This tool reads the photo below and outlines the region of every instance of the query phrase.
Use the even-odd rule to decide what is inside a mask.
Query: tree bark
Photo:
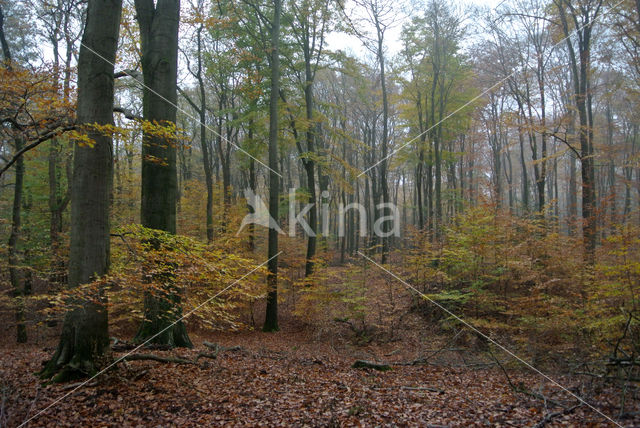
[[[581,161],[582,195],[582,222],[584,261],[589,265],[595,264],[595,254],[597,238],[595,171],[593,143],[592,116],[590,88],[591,46],[591,38],[594,22],[597,18],[601,9],[602,1],[598,1],[585,7],[581,6],[577,9],[567,0],[554,0],[559,14],[566,41],[570,62],[570,69],[573,77],[575,106],[578,112],[579,126],[579,137]],[[578,34],[577,53],[570,36],[572,32],[569,17],[576,25]]]
[[[154,6],[154,0],[136,0],[135,4],[138,22],[140,29],[143,74],[145,87],[143,91],[143,114],[145,120],[161,126],[176,124],[178,33],[180,5],[179,0],[158,0]],[[177,174],[177,152],[175,142],[146,131],[143,136],[142,157],[142,186],[141,221],[143,226],[176,234]],[[147,293],[144,300],[144,312],[145,316],[134,341],[184,347],[193,347],[182,321],[181,293],[172,286],[171,274],[166,272],[157,279],[168,282],[160,297]]]
[[[211,156],[209,152],[209,144],[207,140],[206,133],[207,129],[205,124],[206,118],[206,95],[202,72],[202,33],[204,26],[202,23],[197,32],[198,60],[198,67],[196,77],[198,81],[200,96],[200,106],[198,110],[200,123],[200,140],[203,159],[203,164],[205,175],[205,183],[207,192],[206,211],[206,227],[207,243],[213,243],[213,231],[213,177],[211,161]]]
[[[27,335],[25,323],[24,305],[25,289],[21,282],[19,264],[20,263],[17,245],[20,237],[21,221],[21,212],[23,189],[24,169],[24,159],[22,156],[16,161],[15,172],[14,195],[13,199],[11,232],[8,243],[8,250],[9,272],[10,280],[13,290],[13,295],[16,300],[16,338],[18,343],[26,343],[27,339]],[[15,138],[15,146],[17,152],[22,148],[22,137]]]
[[[279,47],[280,35],[281,0],[274,0],[274,13],[271,25],[271,52],[270,61],[271,71],[269,117],[269,137],[268,148],[269,180],[269,213],[272,219],[278,222],[279,214],[279,186],[278,163],[278,130],[279,125],[278,108],[280,69]],[[278,331],[278,256],[278,231],[271,226],[268,231],[268,273],[267,280],[268,286],[265,319],[262,331],[269,332]]]
[[[71,289],[92,281],[108,272],[110,245],[109,222],[109,206],[112,183],[112,138],[88,127],[88,136],[95,141],[94,147],[76,144],[74,150],[74,166],[72,187],[70,255],[68,284]],[[122,0],[89,0],[87,16],[78,63],[78,95],[77,118],[79,124],[92,124],[113,125],[114,65],[118,39]],[[73,303],[80,306],[67,313],[56,352],[40,374],[46,378],[56,375],[54,381],[93,375],[106,361],[109,345],[106,300],[101,287],[94,292],[91,300],[79,300]]]

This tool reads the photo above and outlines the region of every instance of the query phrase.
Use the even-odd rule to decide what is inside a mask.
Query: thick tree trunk
[[[158,0],[154,6],[154,0],[135,0],[135,6],[140,30],[143,74],[145,86],[143,93],[143,111],[144,119],[162,126],[176,123],[178,31],[180,6],[179,0]],[[142,186],[141,221],[143,226],[172,233],[176,233],[177,176],[176,161],[177,153],[175,142],[146,131],[143,136],[142,157]],[[147,294],[144,300],[144,319],[135,338],[136,342],[147,342],[182,347],[192,346],[181,318],[182,313],[180,292],[173,287],[170,273],[157,278],[167,283],[162,296]]]
[[[112,138],[88,127],[88,136],[95,141],[94,148],[79,144],[75,146],[71,210],[71,233],[68,287],[73,288],[91,281],[107,273],[109,266],[110,235],[109,226],[109,206],[112,183]],[[95,123],[113,125],[114,66],[119,30],[122,0],[89,0],[84,33],[78,63],[78,96],[77,117],[78,123],[85,124]],[[92,299],[73,302],[77,307],[66,315],[59,344],[53,357],[47,364],[40,375],[47,378],[57,374],[54,380],[59,380],[94,375],[106,361],[109,345],[106,301],[102,288],[94,292]]]

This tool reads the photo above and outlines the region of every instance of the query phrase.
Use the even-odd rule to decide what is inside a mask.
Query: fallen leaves
[[[370,369],[352,369],[352,351],[349,347],[335,348],[322,343],[310,342],[300,333],[245,333],[212,336],[226,352],[220,352],[215,360],[208,359],[196,364],[179,364],[147,360],[129,361],[76,391],[31,422],[29,426],[352,426],[531,426],[549,419],[546,426],[606,426],[602,418],[584,406],[565,412],[557,408],[545,408],[544,403],[512,392],[499,369],[430,366],[394,366],[393,370],[382,372]],[[0,373],[6,391],[5,406],[7,426],[14,427],[69,391],[69,385],[50,385],[42,387],[33,374],[50,353],[32,345],[0,349],[1,368]],[[539,385],[539,380],[531,375],[517,372],[512,375],[514,381],[541,388],[548,397],[567,399],[549,386]],[[192,350],[169,351],[159,350],[153,353],[163,358],[182,358],[193,361],[205,347],[201,345]],[[605,413],[613,414],[603,402],[601,408]],[[638,425],[639,419],[624,422]]]

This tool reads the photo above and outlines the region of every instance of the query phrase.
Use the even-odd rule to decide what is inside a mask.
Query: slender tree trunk
[[[279,186],[278,163],[278,136],[279,126],[278,107],[280,71],[280,59],[279,54],[281,6],[281,0],[274,0],[274,13],[271,25],[271,55],[270,59],[271,73],[269,115],[269,141],[268,145],[269,181],[269,215],[277,222],[279,218]],[[271,332],[279,330],[278,319],[278,231],[271,226],[268,231],[268,256],[269,260],[267,265],[268,271],[267,281],[268,287],[265,320],[262,331]]]
[[[306,139],[307,149],[310,156],[303,161],[307,176],[307,186],[309,194],[308,201],[311,206],[309,212],[308,223],[313,235],[308,237],[305,270],[305,277],[309,276],[313,273],[314,267],[313,259],[316,253],[317,217],[317,211],[318,201],[316,196],[315,175],[315,163],[314,159],[315,151],[315,140],[313,120],[314,103],[313,90],[314,77],[311,65],[311,56],[310,47],[307,45],[304,50],[305,66],[305,85],[304,89],[306,118],[308,122],[308,128],[306,132]]]
[[[584,261],[589,265],[595,264],[595,254],[597,238],[595,171],[594,154],[592,139],[593,135],[592,124],[592,102],[590,93],[591,39],[593,24],[599,13],[603,1],[597,1],[577,10],[570,6],[567,0],[555,0],[564,33],[568,50],[574,87],[575,106],[578,113],[581,166],[582,190],[582,222]],[[570,36],[572,32],[567,15],[567,7],[572,14],[571,19],[577,21],[582,17],[582,26],[578,29],[578,49],[577,53]]]
[[[213,177],[211,161],[211,156],[209,152],[209,144],[207,140],[206,115],[206,93],[202,73],[202,32],[205,26],[201,24],[197,32],[198,65],[196,77],[198,81],[200,96],[200,105],[198,110],[200,125],[200,142],[203,160],[203,165],[205,176],[205,184],[207,193],[206,210],[206,228],[207,242],[212,243],[214,238],[213,221]]]
[[[252,193],[255,194],[256,190],[255,160],[251,157],[249,160],[249,187]],[[249,250],[252,251],[255,249],[255,227],[252,222],[248,227]],[[248,139],[253,145],[254,129],[254,120],[252,114],[249,119],[248,128]],[[252,101],[252,111],[254,111],[255,106],[255,102]],[[252,213],[253,208],[249,205],[249,209]]]
[[[24,159],[21,155],[16,162],[15,171],[14,195],[13,199],[11,232],[8,243],[8,250],[9,272],[10,280],[13,290],[13,295],[16,300],[16,317],[17,339],[17,343],[26,343],[27,339],[27,335],[25,322],[25,290],[21,280],[20,270],[19,266],[20,262],[17,245],[20,238],[21,220],[21,212],[24,174],[25,170],[24,165]],[[21,136],[15,139],[15,146],[16,152],[22,149],[23,144]]]
[[[16,337],[18,343],[25,343],[27,339],[26,327],[24,323],[24,305],[25,289],[23,285],[21,288],[18,251],[17,245],[20,237],[22,200],[24,172],[24,159],[21,155],[16,161],[15,174],[14,193],[12,211],[12,222],[11,231],[8,243],[8,251],[9,273],[11,285],[13,289],[13,295],[16,300]],[[4,24],[4,16],[1,4],[0,6],[0,42],[2,47],[5,65],[10,71],[12,68],[12,59],[10,49],[5,37]],[[16,153],[23,148],[23,141],[22,137],[18,137],[14,140]]]
[[[524,135],[524,131],[523,126],[521,122],[522,119],[520,115],[518,117],[518,123],[519,151],[521,168],[522,192],[522,202],[523,212],[526,216],[529,212],[529,182],[526,161],[525,162]]]
[[[381,152],[382,160],[379,167],[380,173],[381,203],[385,205],[389,203],[389,195],[387,177],[387,171],[388,141],[389,137],[388,125],[389,109],[388,96],[386,82],[386,73],[383,40],[383,33],[377,16],[375,16],[378,38],[378,49],[377,53],[380,66],[380,76],[383,107],[383,131],[381,143]],[[381,237],[382,246],[381,263],[386,264],[389,250],[389,237]],[[386,235],[389,229],[388,220],[381,225],[382,233]],[[387,207],[379,211],[379,217],[387,215]]]

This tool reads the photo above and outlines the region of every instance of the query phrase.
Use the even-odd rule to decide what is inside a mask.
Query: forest
[[[640,0],[107,0],[0,0],[0,323],[0,428],[36,426],[411,426],[432,427],[506,426],[640,426]]]

